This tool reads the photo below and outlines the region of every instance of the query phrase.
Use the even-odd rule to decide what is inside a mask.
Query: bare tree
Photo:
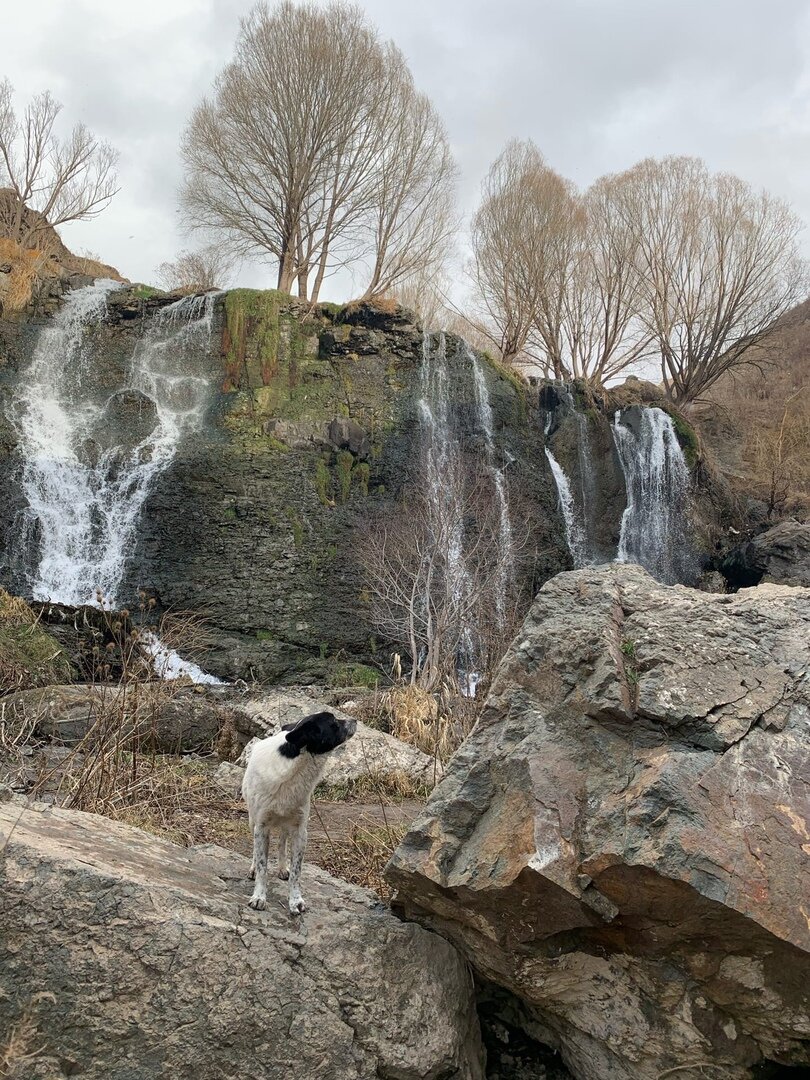
[[[533,331],[538,335],[551,369],[557,373],[561,363],[557,354],[561,336],[558,324],[561,314],[563,288],[573,251],[572,219],[576,214],[576,204],[571,185],[547,166],[534,143],[512,140],[492,166],[483,186],[482,201],[472,220],[472,273],[477,303],[485,312],[480,328],[486,332],[506,363],[514,359],[525,349]]]
[[[639,315],[640,287],[638,264],[638,240],[614,207],[614,182],[608,177],[595,183],[584,195],[576,197],[577,211],[569,217],[570,235],[568,241],[561,239],[557,288],[547,289],[538,304],[538,324],[541,353],[548,369],[557,377],[574,377],[602,385],[651,353],[652,337]]]
[[[455,186],[456,170],[443,124],[428,98],[416,92],[411,75],[402,59],[396,56],[389,64],[390,93],[383,103],[391,115],[378,117],[383,137],[374,182],[374,202],[367,218],[374,254],[370,279],[363,299],[390,292],[400,283],[418,274],[426,278],[440,273],[447,261],[458,222],[455,212]]]
[[[773,329],[776,320],[806,294],[807,275],[796,245],[801,222],[786,204],[764,192],[758,193],[739,178],[726,174],[711,175],[702,160],[684,157],[673,157],[645,161],[613,180],[613,205],[637,243],[639,274],[639,310],[661,354],[663,378],[670,396],[684,403],[700,398],[726,370],[756,359],[756,349]]]
[[[115,169],[119,155],[109,144],[98,141],[83,124],[77,124],[66,138],[61,139],[54,128],[62,107],[47,91],[34,97],[19,118],[14,109],[12,84],[6,79],[0,85],[0,186],[13,195],[0,201],[0,228],[2,234],[24,248],[34,248],[51,227],[96,216],[106,207],[118,190]]]
[[[200,292],[224,286],[234,266],[235,258],[233,253],[219,244],[212,244],[195,251],[181,251],[175,260],[161,263],[156,270],[156,281],[167,290],[182,290],[188,292]]]
[[[241,24],[235,56],[216,81],[213,97],[196,107],[181,146],[187,174],[181,198],[188,226],[216,232],[239,253],[269,255],[278,265],[278,288],[317,301],[325,277],[336,267],[371,255],[371,282],[365,296],[382,294],[411,272],[420,260],[434,260],[447,235],[453,171],[444,131],[428,101],[416,93],[403,56],[392,44],[382,42],[360,8],[337,0],[322,8],[283,0],[274,9],[260,3]]]
[[[526,542],[520,541],[507,551],[499,541],[498,506],[483,476],[468,482],[461,508],[452,498],[431,503],[425,492],[413,486],[406,494],[395,515],[371,524],[359,546],[360,555],[371,600],[371,615],[375,628],[388,640],[400,646],[411,660],[410,681],[432,691],[443,684],[455,686],[466,678],[491,674],[514,632],[519,604],[513,590],[502,619],[495,616],[500,600],[495,594],[501,580],[513,573],[516,554],[521,555]]]

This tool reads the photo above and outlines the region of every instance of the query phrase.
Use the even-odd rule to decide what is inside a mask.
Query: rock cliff
[[[456,942],[486,982],[504,987],[518,999],[528,1033],[558,1048],[577,1080],[652,1080],[707,1063],[726,1077],[751,1077],[756,1064],[810,1065],[810,940],[808,919],[810,656],[810,591],[773,584],[720,596],[657,585],[641,568],[613,566],[561,574],[544,585],[499,671],[481,718],[390,863],[388,874],[400,909]]]
[[[204,612],[215,642],[205,666],[220,676],[303,682],[322,679],[347,663],[375,664],[385,643],[375,639],[356,548],[359,533],[372,515],[396,512],[403,486],[420,480],[418,397],[423,334],[404,309],[311,307],[274,292],[234,290],[217,298],[210,352],[199,357],[198,374],[207,378],[215,391],[201,429],[185,438],[172,464],[154,481],[140,519],[137,540],[120,593],[123,602],[136,606],[139,589],[156,599],[158,607]],[[499,466],[505,466],[510,497],[530,543],[519,573],[527,601],[540,581],[569,564],[552,484],[545,464],[535,395],[516,378],[482,358]],[[147,417],[141,401],[120,396],[130,358],[156,312],[174,298],[144,290],[122,289],[109,295],[105,321],[86,328],[83,365],[97,401],[114,398],[118,430],[125,444],[134,444]],[[0,430],[0,454],[4,459],[2,499],[10,511],[0,527],[0,578],[19,594],[27,593],[25,566],[19,563],[19,518],[24,506],[15,476],[19,471],[13,426],[5,419]],[[451,419],[464,453],[473,463],[484,459],[485,445],[469,357],[456,338],[447,338],[447,371],[451,384]],[[49,314],[4,322],[0,345],[0,396],[11,397]]]

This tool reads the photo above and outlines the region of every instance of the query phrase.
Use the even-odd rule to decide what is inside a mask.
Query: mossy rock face
[[[66,654],[55,638],[41,628],[29,606],[22,600],[12,596],[0,587],[0,695],[8,692],[70,682],[75,674]]]

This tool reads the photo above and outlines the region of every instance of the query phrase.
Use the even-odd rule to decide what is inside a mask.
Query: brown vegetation
[[[764,502],[770,519],[788,515],[804,519],[810,517],[810,326],[810,304],[808,300],[781,320],[768,344],[758,353],[758,363],[726,373],[716,384],[710,396],[711,402],[700,410],[698,417],[701,432],[740,494],[752,496]]]

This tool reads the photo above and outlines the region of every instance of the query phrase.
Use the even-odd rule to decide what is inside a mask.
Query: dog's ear
[[[280,730],[284,732],[287,732],[292,730],[296,727],[299,722],[293,722],[282,726]]]
[[[286,733],[286,742],[279,748],[284,756],[295,757],[302,751],[307,751],[312,754],[320,754],[327,753],[343,743],[354,731],[354,724],[350,725],[340,720],[327,710],[305,717]]]

